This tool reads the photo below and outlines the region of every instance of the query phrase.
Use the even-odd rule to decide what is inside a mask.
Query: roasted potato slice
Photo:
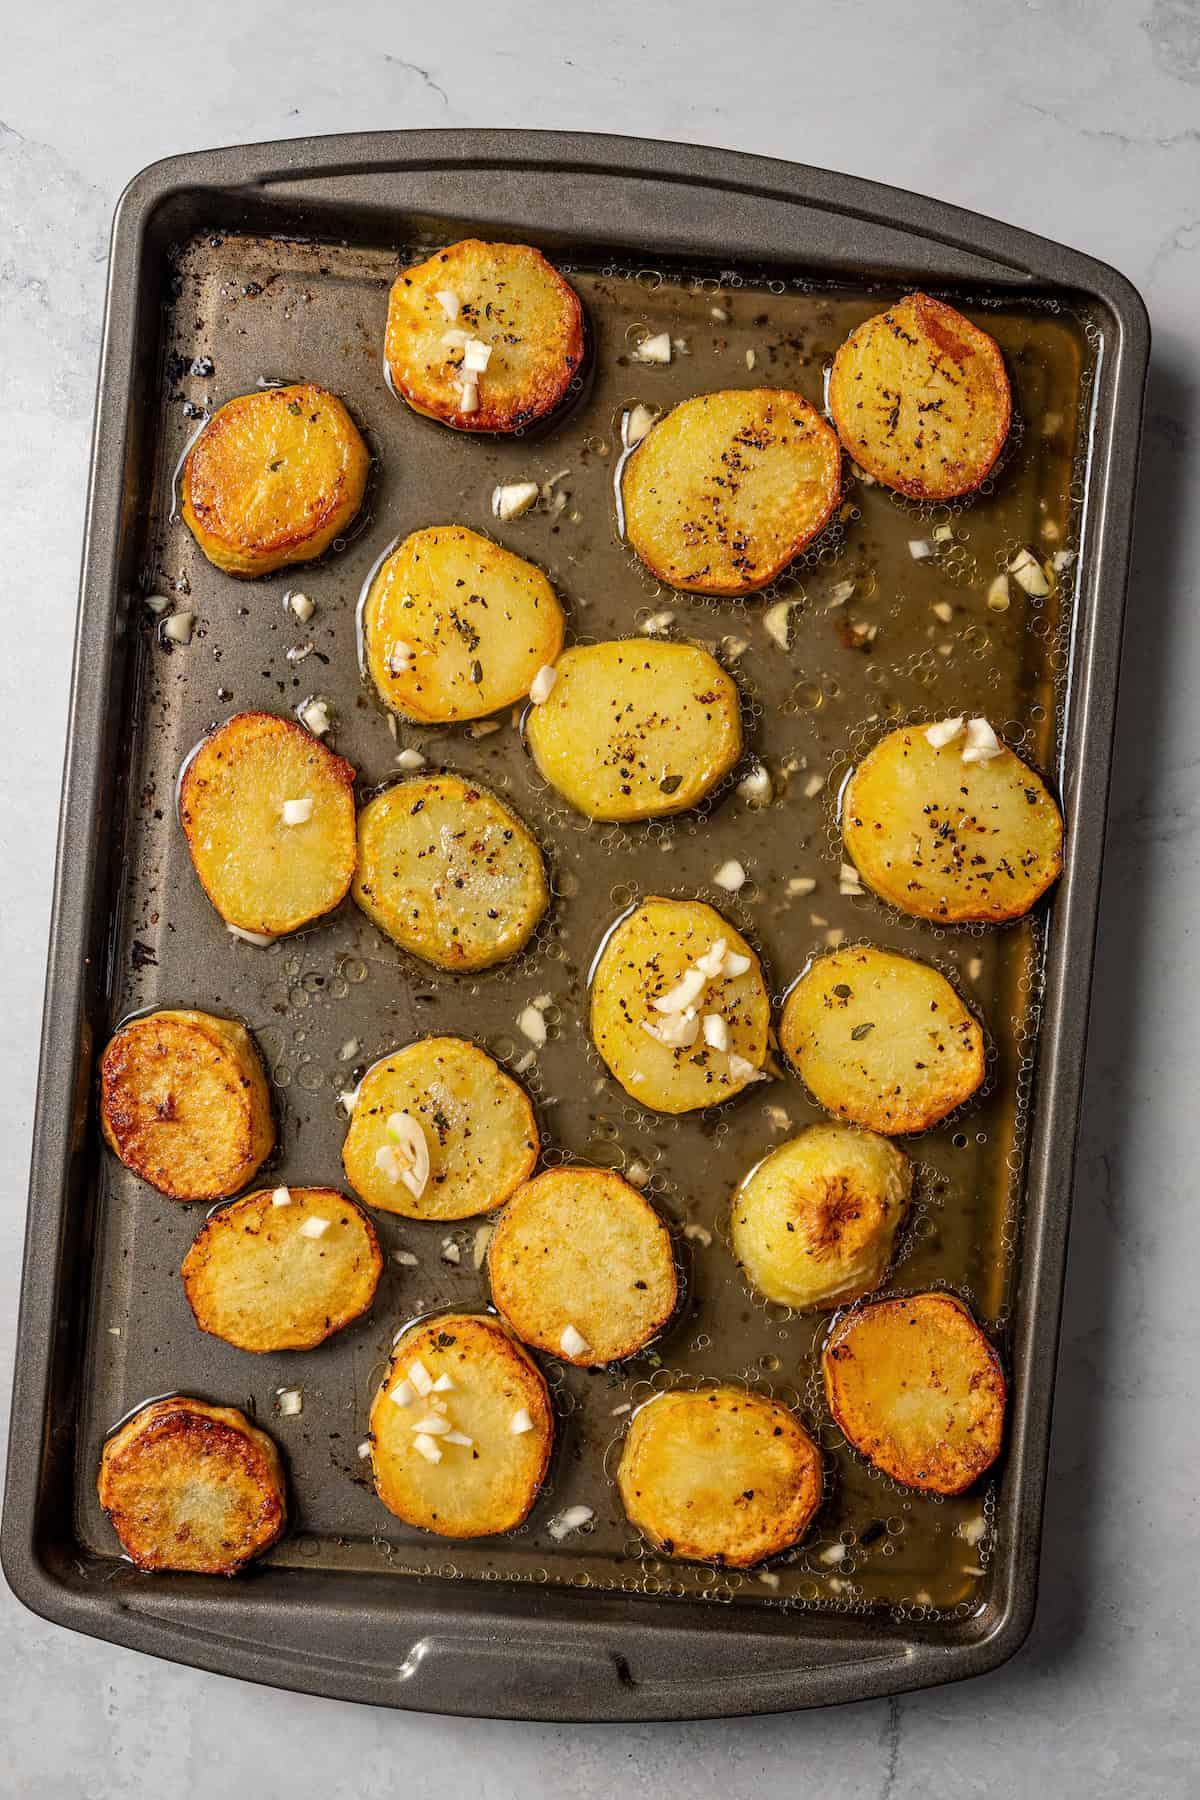
[[[325,1188],[279,1187],[250,1194],[211,1215],[183,1259],[181,1274],[188,1302],[199,1328],[241,1349],[253,1352],[311,1349],[361,1315],[371,1305],[382,1270],[382,1256],[374,1227],[361,1211],[336,1190]]]
[[[104,1050],[100,1063],[100,1123],[106,1143],[126,1166],[165,1195],[179,1201],[224,1199],[246,1186],[275,1144],[275,1129],[266,1079],[256,1046],[241,1024],[195,1010],[163,1010],[133,1019],[118,1029]]]
[[[525,1091],[486,1052],[469,1042],[449,1036],[418,1040],[373,1065],[359,1085],[342,1154],[348,1180],[364,1201],[380,1210],[418,1219],[456,1220],[487,1212],[503,1204],[532,1172],[538,1155],[538,1135],[532,1105]],[[427,1173],[406,1181],[394,1153],[408,1121],[421,1130],[429,1165]]]
[[[549,894],[541,852],[529,832],[496,796],[457,776],[448,773],[399,782],[376,797],[358,815],[359,857],[353,896],[366,915],[399,946],[432,965],[455,971],[481,970],[512,957],[527,943],[549,903]]]
[[[384,702],[397,713],[417,723],[446,723],[481,718],[525,699],[540,668],[554,663],[563,642],[563,613],[554,592],[542,571],[486,538],[461,526],[430,527],[410,534],[385,560],[371,582],[362,614],[363,643],[368,670]]]
[[[997,1354],[961,1301],[944,1292],[929,1292],[901,1299],[877,1301],[850,1312],[835,1324],[821,1356],[828,1404],[839,1428],[861,1454],[895,1480],[909,1487],[947,1495],[963,1493],[995,1460],[1001,1447],[1006,1403],[1005,1383]]]
[[[528,742],[541,773],[575,808],[593,818],[618,822],[653,818],[693,808],[731,770],[741,753],[742,735],[738,691],[732,680],[709,653],[696,645],[641,639],[615,641],[570,649],[558,660],[555,684],[545,702],[532,708],[525,725]]]
[[[547,1384],[532,1360],[499,1321],[486,1315],[448,1314],[430,1318],[406,1331],[398,1342],[370,1413],[370,1439],[376,1490],[384,1505],[407,1523],[446,1537],[471,1538],[505,1532],[517,1527],[531,1510],[546,1472],[555,1432]]]
[[[693,1390],[671,1390],[655,1396],[635,1412],[626,1437],[616,1478],[627,1517],[664,1555],[738,1568],[751,1566],[801,1541],[822,1498],[823,1478],[820,1451],[792,1412],[778,1402],[731,1385]]]
[[[641,1104],[661,1112],[676,1114],[722,1103],[759,1079],[767,1051],[770,1004],[759,959],[739,933],[713,908],[700,901],[649,897],[611,928],[593,970],[590,1016],[591,1034],[600,1056],[625,1091]]]
[[[547,1171],[517,1190],[502,1214],[489,1245],[488,1268],[493,1302],[522,1340],[566,1362],[588,1367],[627,1357],[646,1345],[668,1320],[676,1303],[677,1279],[670,1238],[663,1221],[638,1191],[614,1171],[571,1165]]]
[[[354,769],[296,722],[260,711],[238,714],[207,737],[187,763],[180,786],[179,812],[193,864],[207,894],[227,926],[262,936],[284,935],[326,914],[339,904],[349,888],[355,865]]]
[[[384,357],[391,386],[417,411],[463,431],[507,433],[529,425],[554,411],[562,402],[584,356],[583,312],[577,294],[540,252],[527,245],[483,242],[472,238],[449,246],[398,275],[390,293]]]
[[[916,292],[860,325],[840,347],[833,362],[828,394],[829,406],[843,446],[858,466],[881,483],[918,500],[942,501],[974,491],[987,475],[1004,445],[1010,422],[1012,396],[1001,353],[996,341],[949,305]]]
[[[810,963],[787,995],[780,1024],[780,1045],[819,1104],[840,1118],[890,1136],[926,1130],[951,1113],[977,1090],[985,1075],[983,1030],[945,977],[927,963],[869,946],[852,946],[821,955]]]
[[[841,489],[841,455],[836,435],[808,402],[792,391],[761,388],[708,393],[687,399],[658,421],[631,455],[622,474],[622,496],[626,539],[659,580],[686,591],[737,596],[765,587],[822,530],[837,508]]]
[[[99,1499],[131,1561],[140,1569],[231,1575],[278,1540],[286,1526],[286,1484],[281,1459],[272,1439],[235,1408],[211,1405],[183,1396],[172,1396],[143,1407],[107,1440],[102,1453],[97,1484]]]
[[[877,744],[852,774],[842,798],[842,828],[846,849],[866,884],[907,914],[949,922],[1008,920],[1025,914],[1061,873],[1062,817],[1039,775],[991,734],[984,721],[973,721],[947,743],[940,740],[959,721],[894,730]],[[972,752],[966,733],[987,728],[987,760],[963,761]]]
[[[370,462],[368,449],[342,401],[314,384],[261,389],[232,399],[216,411],[190,448],[183,465],[181,489],[182,515],[207,559],[228,574],[249,578],[319,557],[350,525],[362,505]]]
[[[744,1179],[734,1194],[730,1224],[733,1250],[752,1285],[773,1302],[801,1311],[828,1310],[870,1292],[882,1281],[890,1261],[898,1229],[908,1212],[914,1176],[908,1156],[884,1137],[838,1124],[821,1122],[770,1152]]]

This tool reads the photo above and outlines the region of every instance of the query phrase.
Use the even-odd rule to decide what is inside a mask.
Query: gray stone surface
[[[1092,1053],[1073,1235],[1039,1619],[1028,1647],[1010,1667],[976,1684],[817,1714],[691,1727],[556,1729],[390,1715],[267,1691],[155,1662],[46,1627],[0,1594],[0,1795],[59,1800],[224,1794],[576,1796],[925,1795],[1182,1796],[1200,1791],[1196,1678],[1197,1286],[1200,1234],[1187,1135],[1196,1121],[1195,1002],[1200,956],[1194,923],[1200,891],[1200,647],[1197,416],[1200,253],[1200,13],[1194,0],[960,0],[692,4],[403,7],[392,1],[215,1],[193,14],[119,0],[116,6],[26,5],[8,15],[0,64],[0,689],[9,760],[0,795],[2,1080],[8,1119],[0,1143],[0,1407],[6,1409],[70,642],[109,217],[122,183],[150,159],[204,145],[364,127],[499,123],[621,131],[727,145],[829,165],[938,195],[1068,241],[1121,267],[1147,295],[1155,336]]]

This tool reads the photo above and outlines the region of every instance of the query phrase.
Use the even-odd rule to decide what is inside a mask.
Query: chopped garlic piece
[[[729,1034],[727,1021],[721,1014],[707,1014],[703,1020],[703,1033],[705,1044],[711,1048],[722,1052],[728,1050]]]
[[[847,1546],[841,1543],[834,1543],[819,1553],[819,1560],[826,1565],[835,1566],[841,1563],[847,1555]]]
[[[657,410],[639,402],[628,412],[624,414],[622,422],[622,438],[626,447],[633,448],[647,436],[658,416]]]
[[[844,579],[835,584],[829,594],[827,603],[831,606],[839,606],[847,602],[854,594],[856,583],[851,579]]]
[[[850,896],[863,894],[860,876],[857,868],[848,863],[842,862],[839,873],[839,890],[841,894]]]
[[[752,965],[751,956],[731,951],[726,953],[722,965],[721,973],[724,977],[735,978],[748,972]]]
[[[776,1105],[768,1105],[764,1107],[764,1112],[772,1131],[784,1132],[791,1127],[791,1117],[783,1107]]]
[[[397,755],[396,762],[399,768],[408,771],[414,771],[426,767],[426,759],[422,752],[413,747],[407,747]]]
[[[364,1460],[371,1456],[371,1441],[368,1439],[360,1442],[357,1447],[357,1455],[360,1460]]]
[[[461,1248],[453,1239],[445,1239],[441,1251],[441,1260],[449,1264],[458,1265],[461,1261]]]
[[[547,1528],[550,1535],[555,1541],[560,1541],[570,1533],[591,1522],[595,1516],[594,1509],[585,1505],[579,1504],[567,1508],[550,1521]]]
[[[786,651],[790,648],[791,638],[790,618],[797,601],[783,600],[772,605],[763,615],[763,626],[767,633],[780,648]]]
[[[717,979],[723,972],[725,959],[727,952],[726,940],[722,938],[714,941],[708,950],[696,959],[694,966],[707,980]]]
[[[428,1395],[433,1389],[433,1380],[425,1366],[419,1359],[415,1359],[408,1369],[408,1378],[418,1394],[423,1397]]]
[[[518,1028],[531,1042],[540,1047],[547,1042],[547,1028],[541,1011],[533,1004],[528,1004],[520,1013],[517,1020]]]
[[[300,1388],[277,1390],[278,1408],[280,1415],[286,1417],[300,1415],[303,1410],[303,1393]]]
[[[779,1574],[771,1570],[764,1570],[759,1572],[759,1580],[770,1589],[775,1590],[779,1588],[780,1584],[780,1578]]]
[[[908,548],[910,556],[917,561],[928,559],[935,554],[935,545],[929,539],[914,539],[908,541]]]
[[[425,1433],[431,1436],[446,1435],[452,1428],[450,1422],[443,1414],[430,1412],[430,1414],[419,1419],[410,1428],[415,1433]]]
[[[660,1013],[671,1014],[684,1012],[693,1005],[705,988],[707,977],[703,969],[697,966],[687,970],[676,986],[652,1002],[654,1009]]]
[[[1062,549],[1055,552],[1051,560],[1053,569],[1060,573],[1070,569],[1076,558],[1076,552],[1068,549]]]
[[[242,940],[260,947],[267,947],[276,941],[274,935],[250,931],[227,922],[226,929],[232,935]]]
[[[661,1023],[641,1022],[642,1031],[669,1048],[690,1048],[695,1042],[699,1032],[699,1017],[695,1007],[688,1007],[684,1011],[665,1017]]]
[[[633,354],[635,360],[642,363],[664,365],[671,363],[672,349],[672,341],[668,331],[645,337],[635,348]]]
[[[435,1438],[427,1434],[419,1434],[413,1438],[413,1446],[424,1459],[431,1463],[439,1463],[442,1459],[442,1451]]]
[[[387,657],[388,672],[394,676],[410,671],[412,667],[415,654],[413,647],[404,641],[396,640],[392,644]]]
[[[946,747],[960,736],[964,728],[964,719],[962,715],[932,724],[926,728],[924,734],[928,743],[935,749]]]
[[[162,623],[161,630],[163,637],[171,643],[178,645],[186,645],[190,643],[193,633],[196,616],[193,612],[180,612],[171,615]]]
[[[1052,590],[1052,585],[1041,563],[1028,549],[1022,548],[1009,564],[1008,568],[1014,579],[1023,590],[1032,597],[1046,597]]]
[[[962,763],[967,764],[985,763],[1003,754],[1004,747],[985,718],[976,718],[969,721],[966,727],[966,743],[962,752]]]
[[[543,665],[537,671],[531,683],[529,693],[530,700],[536,705],[546,703],[557,681],[557,670],[551,665]]]
[[[636,1160],[627,1165],[624,1171],[625,1179],[632,1185],[640,1189],[648,1185],[650,1178],[650,1171],[646,1164],[640,1160]]]
[[[474,1440],[468,1435],[454,1428],[445,1434],[444,1443],[465,1447],[473,1447]]]
[[[748,371],[753,371],[756,361],[756,355],[753,348],[748,348],[745,353],[745,364]]]
[[[347,1116],[351,1116],[359,1094],[359,1086],[353,1089],[341,1091],[338,1096],[338,1104]]]
[[[272,1192],[272,1206],[277,1207],[285,1207],[292,1204],[292,1196],[289,1189],[285,1186],[280,1186]]]
[[[773,792],[772,780],[769,771],[761,764],[757,764],[737,785],[737,794],[748,804],[754,806],[763,806],[770,802]]]
[[[323,1236],[329,1228],[331,1222],[329,1219],[317,1216],[311,1216],[303,1220],[299,1228],[299,1234],[306,1238],[315,1240]]]
[[[805,797],[812,798],[821,793],[825,785],[825,777],[815,773],[807,779],[803,790]]]
[[[569,1357],[577,1357],[587,1354],[590,1349],[589,1343],[573,1324],[568,1323],[562,1331],[559,1342],[562,1353]]]
[[[712,1234],[708,1229],[697,1223],[687,1223],[683,1229],[683,1234],[686,1239],[699,1242],[705,1248],[710,1247],[712,1242]]]
[[[393,1259],[397,1264],[407,1267],[416,1267],[419,1263],[419,1258],[413,1252],[401,1249],[393,1252]]]
[[[768,1079],[767,1075],[747,1059],[731,1051],[728,1058],[728,1073],[732,1081],[743,1083],[760,1081]]]
[[[315,612],[315,603],[308,595],[298,591],[290,591],[286,597],[286,605],[301,624],[309,621]]]
[[[481,1268],[485,1260],[490,1239],[494,1234],[495,1226],[491,1224],[484,1224],[477,1228],[473,1238],[472,1257],[473,1267],[477,1270]]]
[[[446,319],[451,323],[459,317],[461,306],[458,294],[452,290],[444,289],[435,291],[435,297]]]
[[[473,337],[468,338],[463,348],[462,370],[468,374],[477,375],[487,370],[492,352],[492,347],[482,340]]]
[[[789,878],[787,885],[787,893],[792,896],[806,896],[815,891],[817,884],[815,878],[803,876]]]
[[[735,859],[730,859],[716,871],[713,878],[716,885],[731,893],[737,892],[747,881],[747,873],[743,865]]]
[[[511,1415],[509,1423],[509,1432],[513,1435],[521,1435],[534,1429],[533,1421],[527,1408],[521,1407]]]
[[[417,1397],[416,1390],[411,1382],[402,1378],[389,1391],[389,1399],[399,1407],[406,1409],[412,1405]]]
[[[328,703],[323,699],[314,697],[300,709],[299,718],[308,730],[317,737],[322,737],[331,729],[332,719]]]
[[[953,616],[953,608],[949,602],[941,601],[934,604],[931,609],[936,618],[943,623],[949,624]]]
[[[998,613],[1006,612],[1010,605],[1010,594],[1008,576],[1002,573],[994,578],[987,591],[986,603],[988,610]]]
[[[651,616],[645,620],[640,628],[643,634],[650,635],[658,635],[665,632],[674,621],[675,615],[672,611],[662,611]]]
[[[311,820],[314,809],[314,801],[310,796],[301,798],[285,800],[282,805],[282,817],[284,825],[290,827],[305,824]]]
[[[402,1183],[415,1198],[419,1199],[427,1186],[430,1174],[430,1161],[428,1144],[421,1124],[408,1113],[397,1111],[387,1116],[386,1127],[391,1143],[382,1145],[376,1151],[375,1164],[380,1173],[391,1183]]]
[[[539,485],[532,481],[496,485],[492,494],[492,513],[503,521],[513,520],[528,512],[536,502],[540,493]]]
[[[465,414],[471,414],[478,411],[478,385],[472,381],[464,380],[461,386],[458,412]]]
[[[977,1546],[987,1534],[987,1524],[984,1515],[980,1513],[971,1519],[963,1521],[957,1528],[957,1534],[973,1547]]]
[[[935,543],[945,543],[953,540],[953,528],[948,524],[939,524],[932,530],[932,538]]]

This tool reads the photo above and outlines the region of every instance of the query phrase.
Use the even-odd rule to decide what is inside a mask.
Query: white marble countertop
[[[389,0],[299,6],[214,0],[195,16],[122,0],[113,8],[25,7],[6,33],[0,92],[0,596],[8,653],[0,664],[1,716],[18,754],[0,793],[0,858],[10,881],[0,913],[4,1006],[1,1074],[10,1117],[0,1145],[0,1428],[6,1416],[71,634],[109,222],[117,192],[141,165],[172,152],[232,142],[373,127],[507,124],[630,132],[755,150],[887,180],[1027,226],[1116,263],[1146,295],[1155,331],[1091,1055],[1057,1403],[1040,1609],[1030,1643],[1010,1666],[978,1682],[901,1699],[757,1721],[628,1729],[533,1727],[396,1715],[269,1691],[161,1663],[45,1626],[0,1594],[0,1795],[60,1800],[211,1796],[237,1786],[260,1794],[649,1796],[1023,1794],[1185,1796],[1200,1785],[1196,1642],[1200,1214],[1183,1156],[1196,1108],[1195,1000],[1200,963],[1193,912],[1200,901],[1200,638],[1197,414],[1200,385],[1200,9],[1194,0],[943,0],[662,5],[404,8]]]

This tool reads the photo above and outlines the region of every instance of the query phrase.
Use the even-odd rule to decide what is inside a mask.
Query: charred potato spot
[[[868,946],[855,946],[820,956],[803,973],[787,996],[780,1024],[780,1045],[819,1104],[838,1117],[890,1136],[926,1130],[953,1111],[977,1090],[985,1076],[983,1031],[944,976],[926,963]]]
[[[493,1301],[520,1339],[564,1361],[587,1367],[624,1358],[642,1348],[668,1320],[676,1304],[677,1280],[669,1235],[659,1216],[636,1189],[614,1172],[592,1168],[570,1167],[547,1171],[517,1190],[502,1215],[489,1245],[488,1267]],[[583,1343],[572,1346],[571,1329]]]
[[[448,1037],[421,1040],[373,1065],[358,1088],[342,1156],[348,1180],[363,1200],[377,1209],[413,1218],[453,1220],[488,1212],[503,1204],[536,1166],[538,1138],[533,1109],[527,1094],[487,1053],[465,1040]],[[419,1197],[379,1168],[377,1152],[393,1142],[387,1122],[399,1112],[416,1122],[424,1136],[430,1163],[428,1180]]]
[[[855,1449],[896,1481],[913,1488],[949,1495],[964,1492],[993,1464],[1001,1448],[1007,1393],[998,1357],[962,1302],[945,1293],[926,1293],[903,1299],[875,1302],[849,1314],[834,1327],[821,1358],[827,1397],[835,1422]]]
[[[385,1506],[408,1524],[448,1537],[471,1538],[511,1531],[528,1516],[544,1479],[553,1442],[553,1418],[547,1385],[530,1357],[499,1322],[485,1315],[447,1314],[412,1327],[399,1341],[370,1413],[370,1439],[376,1492]],[[446,1432],[432,1439],[440,1454],[428,1460],[417,1443],[422,1418],[434,1400],[446,1409],[442,1416],[467,1443],[450,1441]],[[423,1397],[401,1386],[415,1361],[434,1382],[446,1376],[453,1386]]]
[[[762,1159],[734,1193],[730,1224],[733,1249],[751,1284],[771,1301],[802,1311],[831,1309],[870,1292],[882,1281],[889,1265],[897,1233],[907,1214],[913,1187],[913,1168],[906,1154],[883,1137],[845,1126],[825,1123],[812,1126]]]
[[[205,556],[220,569],[235,576],[253,577],[319,557],[351,524],[363,501],[370,460],[366,445],[342,402],[324,389],[310,384],[261,390],[235,398],[217,410],[188,453],[182,473],[182,515]]]
[[[132,1563],[146,1571],[169,1570],[230,1575],[276,1542],[286,1526],[286,1485],[281,1460],[272,1439],[237,1410],[177,1396],[144,1407],[105,1443],[97,1483],[99,1499]]]
[[[382,1270],[382,1256],[375,1230],[359,1209],[334,1189],[293,1187],[254,1193],[221,1210],[207,1221],[183,1259],[181,1274],[188,1303],[199,1328],[247,1352],[311,1349],[358,1317],[371,1305]],[[276,1204],[274,1193],[288,1196],[285,1204]]]
[[[526,728],[528,742],[540,771],[573,806],[594,819],[621,821],[653,818],[693,808],[731,770],[741,753],[742,735],[737,686],[710,654],[697,646],[634,639],[569,649],[558,661],[556,682],[546,702],[531,709]]]
[[[374,798],[359,814],[359,860],[353,890],[355,900],[372,921],[402,948],[425,961],[452,971],[480,970],[512,957],[527,943],[549,903],[549,895],[541,852],[527,830],[496,796],[451,774],[402,782]]]
[[[384,355],[393,388],[417,411],[462,431],[508,433],[546,417],[559,406],[584,359],[583,311],[577,294],[540,252],[527,245],[491,244],[472,239],[457,243],[399,274],[390,293]],[[470,339],[487,347],[486,367],[472,372],[468,352]]]
[[[829,405],[843,446],[860,468],[887,486],[916,499],[945,500],[972,492],[984,480],[1004,445],[1010,423],[1011,395],[1002,355],[994,339],[948,305],[917,292],[869,320],[852,333],[835,355],[829,386]]]
[[[785,389],[724,390],[687,399],[655,424],[628,460],[621,483],[627,541],[657,578],[680,590],[738,596],[766,586],[822,530],[835,511],[841,494],[840,450],[836,436],[808,401]]]
[[[236,716],[205,739],[186,767],[180,787],[180,816],[194,867],[209,898],[228,926],[271,937],[289,933],[333,910],[347,894],[355,864],[354,769],[293,720],[250,711]],[[287,808],[298,801],[303,817],[292,824]]]
[[[364,645],[369,671],[383,701],[399,714],[420,724],[478,719],[524,699],[539,668],[554,663],[562,646],[563,614],[552,588],[540,570],[476,533],[461,527],[436,527],[414,532],[386,559],[371,584],[363,614]]]
[[[792,1413],[779,1403],[730,1385],[690,1391],[674,1390],[656,1396],[634,1413],[621,1456],[616,1482],[629,1520],[649,1537],[662,1553],[687,1560],[712,1561],[734,1569],[751,1566],[802,1540],[823,1494],[821,1453]]]
[[[758,1079],[767,1054],[769,1001],[759,959],[743,938],[717,911],[703,902],[650,897],[611,929],[596,964],[592,982],[590,1024],[594,1044],[610,1072],[633,1099],[656,1111],[677,1114],[722,1103]],[[655,1036],[683,1015],[661,1011],[654,1002],[668,998],[694,967],[720,943],[728,955],[747,959],[748,966],[736,974],[722,973],[707,981],[692,1005],[697,1034],[691,1043],[672,1045]],[[706,1041],[701,1023],[706,1016],[724,1020],[728,1047],[715,1048]]]
[[[100,1061],[100,1120],[105,1142],[126,1166],[168,1197],[181,1201],[224,1199],[246,1185],[274,1146],[275,1132],[266,1077],[250,1034],[238,1023],[201,1012],[164,1010],[133,1020],[116,1031]]]
[[[872,749],[850,778],[843,800],[842,821],[845,847],[865,882],[882,897],[913,916],[949,922],[999,922],[1024,915],[1061,872],[1063,827],[1059,810],[1038,774],[1006,747],[989,761],[963,764],[960,740],[935,748],[920,727],[894,730]]]

